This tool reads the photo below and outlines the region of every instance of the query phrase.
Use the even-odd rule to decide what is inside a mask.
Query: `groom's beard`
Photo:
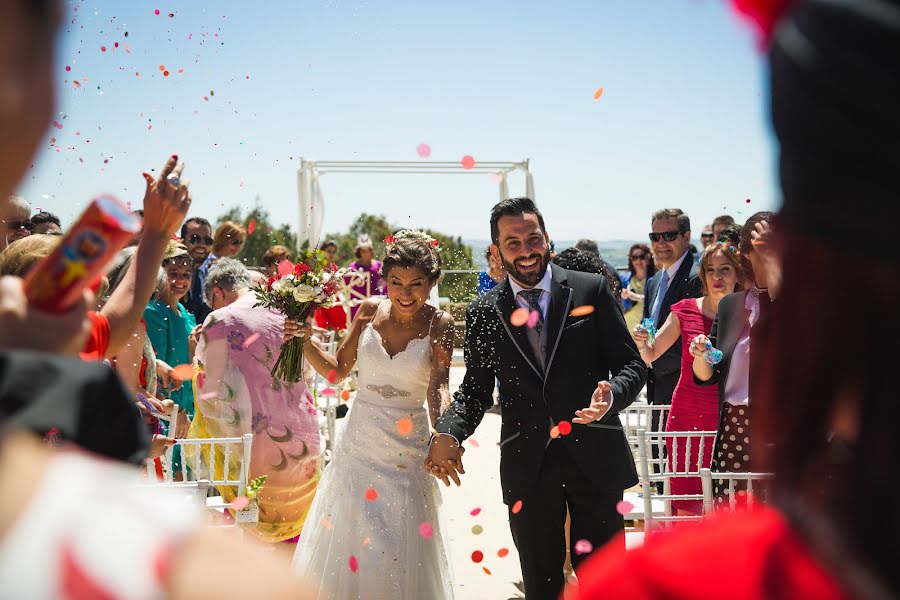
[[[501,252],[501,261],[508,274],[514,279],[525,286],[532,287],[542,280],[550,261],[550,253],[549,248],[544,255],[535,254],[517,259],[512,263],[507,261]],[[533,260],[535,258],[540,258],[539,267],[535,272],[526,274],[521,272],[516,265],[520,262]]]

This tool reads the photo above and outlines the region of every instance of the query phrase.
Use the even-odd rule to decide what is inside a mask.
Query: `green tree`
[[[288,224],[283,224],[276,228],[271,222],[269,212],[261,207],[261,200],[257,195],[254,209],[250,209],[245,215],[241,207],[233,207],[219,217],[216,226],[227,220],[242,224],[249,233],[251,227],[251,223],[255,222],[252,233],[248,235],[243,247],[237,258],[252,267],[261,267],[264,253],[272,246],[277,244],[285,246],[290,249],[296,254],[296,235]]]

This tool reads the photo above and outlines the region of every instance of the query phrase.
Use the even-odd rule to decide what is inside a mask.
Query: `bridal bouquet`
[[[286,259],[278,265],[278,274],[268,278],[265,284],[259,284],[252,288],[257,300],[255,307],[261,306],[278,310],[288,317],[302,323],[319,307],[332,307],[337,300],[337,293],[343,279],[343,271],[333,264],[324,264],[316,251],[307,254],[305,261],[295,265]],[[272,376],[286,382],[295,383],[302,380],[303,339],[293,338],[282,345],[280,354],[271,372]]]

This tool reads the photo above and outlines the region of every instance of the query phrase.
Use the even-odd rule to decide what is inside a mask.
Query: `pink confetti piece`
[[[531,311],[528,316],[527,326],[532,329],[537,325],[540,315],[539,311]]]
[[[469,439],[468,441],[469,443],[472,447],[477,448],[479,447],[479,443],[474,439]]]
[[[591,542],[585,539],[576,541],[575,548],[576,554],[580,555],[590,553],[593,549]]]
[[[71,70],[71,66],[66,65],[68,66],[65,67],[65,71],[70,72]]]
[[[626,500],[622,500],[617,503],[616,508],[617,512],[621,515],[628,515],[634,509],[634,505],[630,502]]]
[[[160,15],[160,10],[158,9],[157,8],[154,12],[155,15]]]
[[[52,124],[53,126],[59,130],[63,129],[63,125],[58,122],[59,121],[54,120]]]
[[[493,173],[493,172],[488,174],[489,178],[493,181],[497,183],[501,182],[503,178],[502,174],[498,173]]]
[[[476,516],[481,513],[482,508],[476,508],[469,512],[471,516]]]
[[[512,325],[516,327],[520,327],[524,325],[528,322],[529,318],[529,311],[526,309],[521,307],[514,310],[510,317],[510,321]]]
[[[431,539],[433,533],[433,529],[432,525],[428,522],[422,522],[419,527],[419,534],[425,539]]]
[[[337,394],[337,392],[335,388],[332,387],[328,387],[322,390],[322,394],[326,396],[333,396]]]
[[[243,346],[245,349],[248,348],[260,338],[260,332],[255,332],[245,339]]]
[[[294,272],[294,264],[289,260],[286,259],[281,261],[278,265],[278,273],[282,276],[286,276]]]
[[[256,228],[257,223],[255,219],[251,219],[247,227],[247,233],[248,235],[252,235]]]
[[[206,392],[208,393],[201,394],[199,397],[200,400],[207,400],[212,399],[217,397],[217,392]]]
[[[249,506],[250,500],[245,496],[237,496],[231,504],[231,507],[236,510],[243,510]]]
[[[357,573],[359,569],[359,564],[357,558],[351,554],[348,561],[348,566],[349,570],[353,573]]]
[[[431,147],[427,144],[423,143],[416,146],[416,151],[419,156],[423,158],[428,158],[431,153]]]
[[[327,518],[323,517],[320,521],[320,522],[325,528],[330,530],[334,528],[332,524]]]
[[[467,170],[473,169],[476,163],[474,158],[470,155],[464,155],[460,161],[463,168]]]

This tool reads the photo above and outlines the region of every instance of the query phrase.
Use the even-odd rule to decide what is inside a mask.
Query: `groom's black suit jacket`
[[[510,504],[527,496],[536,481],[550,439],[551,424],[574,419],[576,410],[587,407],[599,381],[609,379],[615,403],[601,420],[587,425],[573,424],[572,432],[551,442],[562,443],[579,468],[597,487],[606,490],[622,490],[637,483],[634,461],[617,413],[632,403],[645,382],[646,371],[606,279],[599,275],[570,271],[552,265],[551,299],[545,324],[547,331],[547,366],[545,375],[529,344],[525,328],[511,325],[510,316],[517,307],[508,279],[468,306],[465,351],[466,375],[451,405],[439,418],[435,430],[455,436],[461,442],[472,434],[493,402],[492,393],[498,380],[502,418],[500,471],[504,502]],[[591,315],[570,316],[573,307],[593,306]]]

